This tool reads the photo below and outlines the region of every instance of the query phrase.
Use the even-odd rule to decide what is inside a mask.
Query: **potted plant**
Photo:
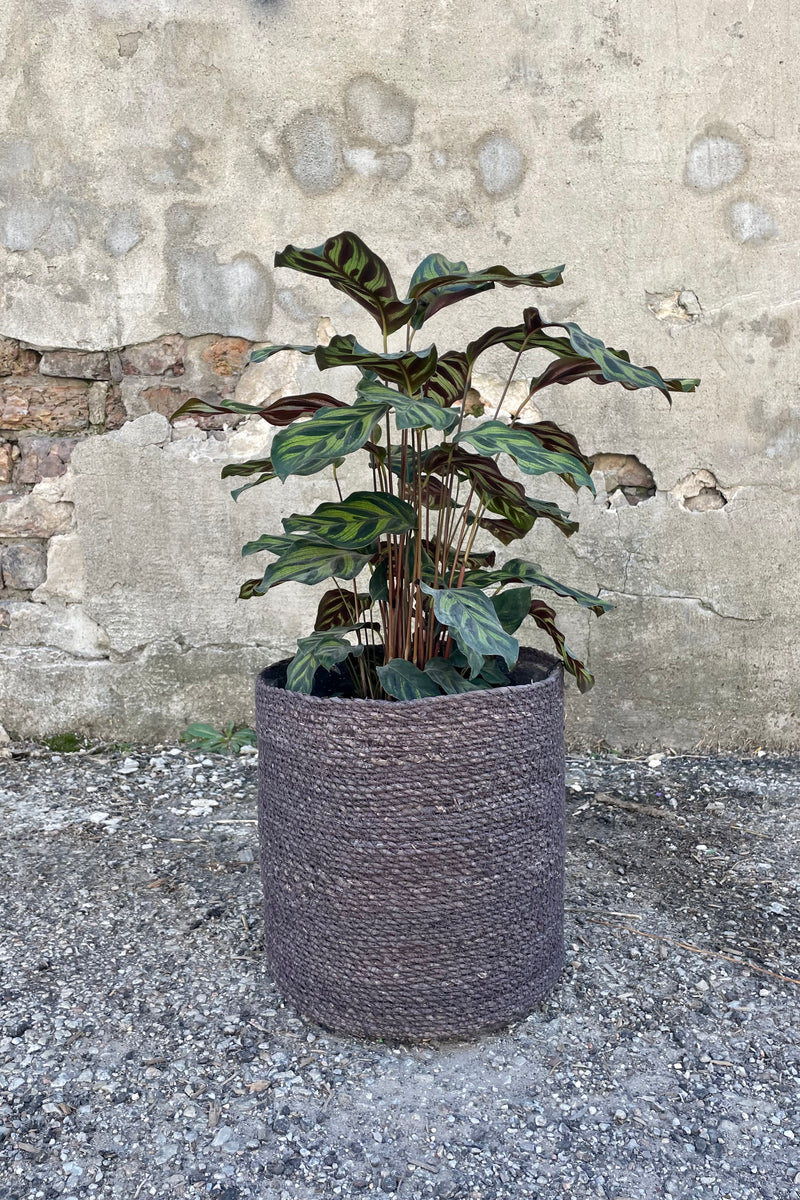
[[[564,764],[563,669],[586,691],[594,680],[567,646],[548,597],[561,597],[601,615],[611,607],[607,600],[560,583],[528,559],[513,557],[502,563],[484,545],[485,534],[507,547],[546,520],[570,538],[578,526],[560,506],[531,496],[504,464],[511,459],[523,477],[554,473],[572,490],[592,487],[592,465],[572,435],[551,421],[526,421],[525,406],[543,388],[582,379],[634,389],[692,392],[699,380],[664,379],[568,322],[548,322],[536,308],[526,308],[518,325],[493,327],[459,350],[412,349],[415,336],[439,310],[496,286],[549,288],[562,283],[562,267],[521,275],[499,265],[477,271],[433,253],[420,263],[402,300],[384,262],[355,234],[344,231],[313,250],[287,246],[274,264],[326,279],[373,315],[381,332],[380,349],[366,349],[352,336],[334,336],[328,345],[267,346],[252,353],[253,363],[289,349],[313,356],[320,371],[353,365],[361,374],[350,405],[322,391],[285,397],[262,407],[192,400],[175,413],[255,413],[278,428],[267,459],[226,466],[221,474],[248,480],[231,494],[287,477],[329,471],[333,498],[244,545],[243,555],[272,555],[266,568],[240,588],[243,599],[266,595],[285,582],[331,583],[320,599],[315,628],[299,641],[295,656],[267,668],[258,678],[259,816],[267,956],[281,990],[298,1008],[329,1028],[352,1033],[410,1038],[457,1036],[497,1027],[525,1014],[553,986],[563,965]],[[514,352],[511,373],[497,408],[478,421],[470,379],[479,356],[495,345]],[[502,402],[525,352],[536,348],[551,357],[508,420]],[[527,615],[551,637],[557,656],[519,647],[515,634]],[[336,470],[350,453],[363,456],[365,486],[344,496]],[[389,338],[399,332],[404,344],[390,351]]]

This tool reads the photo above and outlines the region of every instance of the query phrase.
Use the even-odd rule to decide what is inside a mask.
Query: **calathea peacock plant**
[[[548,288],[561,284],[563,266],[521,275],[499,265],[476,271],[432,253],[414,271],[406,298],[401,300],[385,263],[356,235],[345,231],[312,250],[289,246],[275,257],[275,264],[325,279],[372,314],[382,334],[380,350],[363,348],[352,335],[334,336],[328,345],[271,345],[253,352],[252,363],[289,349],[314,357],[319,370],[355,365],[361,375],[351,405],[321,391],[288,396],[265,406],[191,400],[174,414],[217,413],[256,414],[281,429],[273,439],[270,458],[226,466],[221,475],[247,479],[232,495],[277,479],[309,475],[331,468],[337,498],[284,520],[281,534],[266,533],[243,547],[245,557],[266,552],[274,557],[262,574],[241,586],[241,598],[261,596],[289,580],[310,585],[332,582],[320,600],[314,631],[300,639],[287,673],[287,689],[310,693],[319,668],[335,668],[353,697],[403,700],[507,685],[519,651],[514,634],[528,615],[551,637],[566,669],[584,692],[594,680],[570,651],[544,594],[566,598],[600,616],[611,607],[607,600],[556,581],[536,563],[515,556],[499,566],[494,553],[475,549],[480,530],[507,546],[527,535],[538,521],[549,521],[568,538],[578,526],[557,504],[529,496],[524,486],[502,469],[507,456],[526,477],[555,473],[575,492],[585,486],[593,492],[592,461],[582,453],[574,436],[551,421],[526,422],[524,411],[532,397],[547,387],[587,379],[598,385],[617,383],[630,390],[654,387],[664,394],[693,391],[699,380],[665,379],[654,368],[634,366],[626,352],[613,350],[572,323],[547,321],[537,308],[526,308],[518,325],[493,327],[459,350],[411,349],[414,336],[441,309],[496,286]],[[497,345],[514,353],[508,382],[497,409],[477,424],[468,417],[472,371],[481,355]],[[503,400],[525,352],[538,349],[552,355],[509,420],[500,420]],[[373,487],[343,496],[336,471],[348,454],[363,453]],[[404,348],[389,351],[389,337],[403,332]]]

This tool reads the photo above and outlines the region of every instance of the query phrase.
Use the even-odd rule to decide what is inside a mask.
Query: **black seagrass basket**
[[[556,658],[523,648],[511,687],[403,702],[340,699],[284,691],[286,661],[265,670],[257,681],[257,727],[259,746],[259,828],[267,958],[282,994],[300,1010],[327,1028],[351,1034],[406,1039],[460,1037],[497,1028],[526,1015],[554,984],[563,967],[564,767],[563,673]]]

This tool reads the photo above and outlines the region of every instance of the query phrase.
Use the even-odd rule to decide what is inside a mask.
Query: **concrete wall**
[[[246,368],[250,343],[352,332],[375,343],[369,318],[325,284],[271,268],[272,254],[288,241],[312,246],[342,228],[353,228],[387,258],[400,284],[432,248],[479,267],[500,261],[519,271],[567,263],[566,286],[534,298],[553,319],[570,319],[669,375],[701,375],[703,388],[668,405],[659,395],[579,384],[540,394],[539,411],[570,428],[598,460],[598,499],[580,499],[581,531],[567,543],[539,525],[521,551],[573,583],[610,592],[618,608],[600,621],[565,608],[565,625],[599,679],[594,693],[570,697],[570,737],[619,747],[796,746],[798,599],[796,365],[796,41],[790,7],[779,0],[743,4],[544,3],[437,0],[432,4],[290,0],[7,0],[0,13],[4,61],[0,86],[0,374],[0,723],[26,737],[73,729],[93,736],[157,739],[196,719],[249,719],[252,672],[308,629],[316,598],[305,588],[282,587],[265,600],[239,603],[240,543],[329,494],[323,477],[253,490],[233,504],[218,469],[269,445],[266,427],[201,428],[189,421],[172,433],[164,416],[187,394],[235,394],[250,401],[314,386],[315,377],[298,355]],[[444,348],[495,322],[515,320],[528,295],[503,290],[453,308],[426,327]],[[478,389],[496,395],[506,355],[482,359]],[[545,483],[539,491],[564,503],[572,495]],[[325,380],[346,395],[348,375]]]

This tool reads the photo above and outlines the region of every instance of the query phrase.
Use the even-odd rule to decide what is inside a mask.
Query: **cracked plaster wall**
[[[581,531],[567,543],[540,523],[520,551],[572,583],[610,593],[618,608],[599,621],[561,606],[575,652],[588,653],[598,686],[568,704],[571,739],[623,747],[797,745],[797,578],[796,251],[795,37],[780,0],[735,15],[706,3],[667,11],[646,2],[532,6],[514,0],[485,19],[485,5],[445,0],[423,19],[412,5],[263,3],[11,0],[0,12],[3,66],[0,94],[0,334],[23,343],[17,353],[135,349],[177,331],[197,348],[184,379],[146,364],[106,384],[78,366],[36,404],[87,409],[80,429],[19,425],[0,429],[0,471],[6,445],[10,483],[0,497],[0,539],[15,589],[0,592],[0,724],[24,736],[74,729],[102,736],[158,738],[196,719],[250,718],[252,672],[307,628],[315,601],[305,588],[283,588],[266,602],[237,603],[241,542],[328,494],[322,477],[249,492],[234,506],[218,469],[270,439],[269,430],[183,428],[172,441],[164,419],[185,386],[234,387],[245,401],[315,385],[306,360],[269,363],[207,380],[200,358],[214,337],[302,342],[314,337],[321,316],[365,342],[375,337],[367,317],[321,283],[271,269],[273,251],[288,241],[313,245],[337,229],[353,227],[381,251],[401,280],[431,248],[478,265],[501,261],[518,270],[568,262],[565,287],[537,298],[553,319],[570,319],[668,374],[702,376],[700,392],[673,398],[580,384],[539,394],[539,412],[573,430],[587,453],[633,456],[652,473],[656,494],[633,505],[621,490],[577,502]],[[503,290],[446,311],[427,327],[442,346],[518,315],[522,293]],[[505,358],[499,351],[483,358],[477,391],[497,395]],[[547,481],[535,490],[564,504],[572,497]]]

